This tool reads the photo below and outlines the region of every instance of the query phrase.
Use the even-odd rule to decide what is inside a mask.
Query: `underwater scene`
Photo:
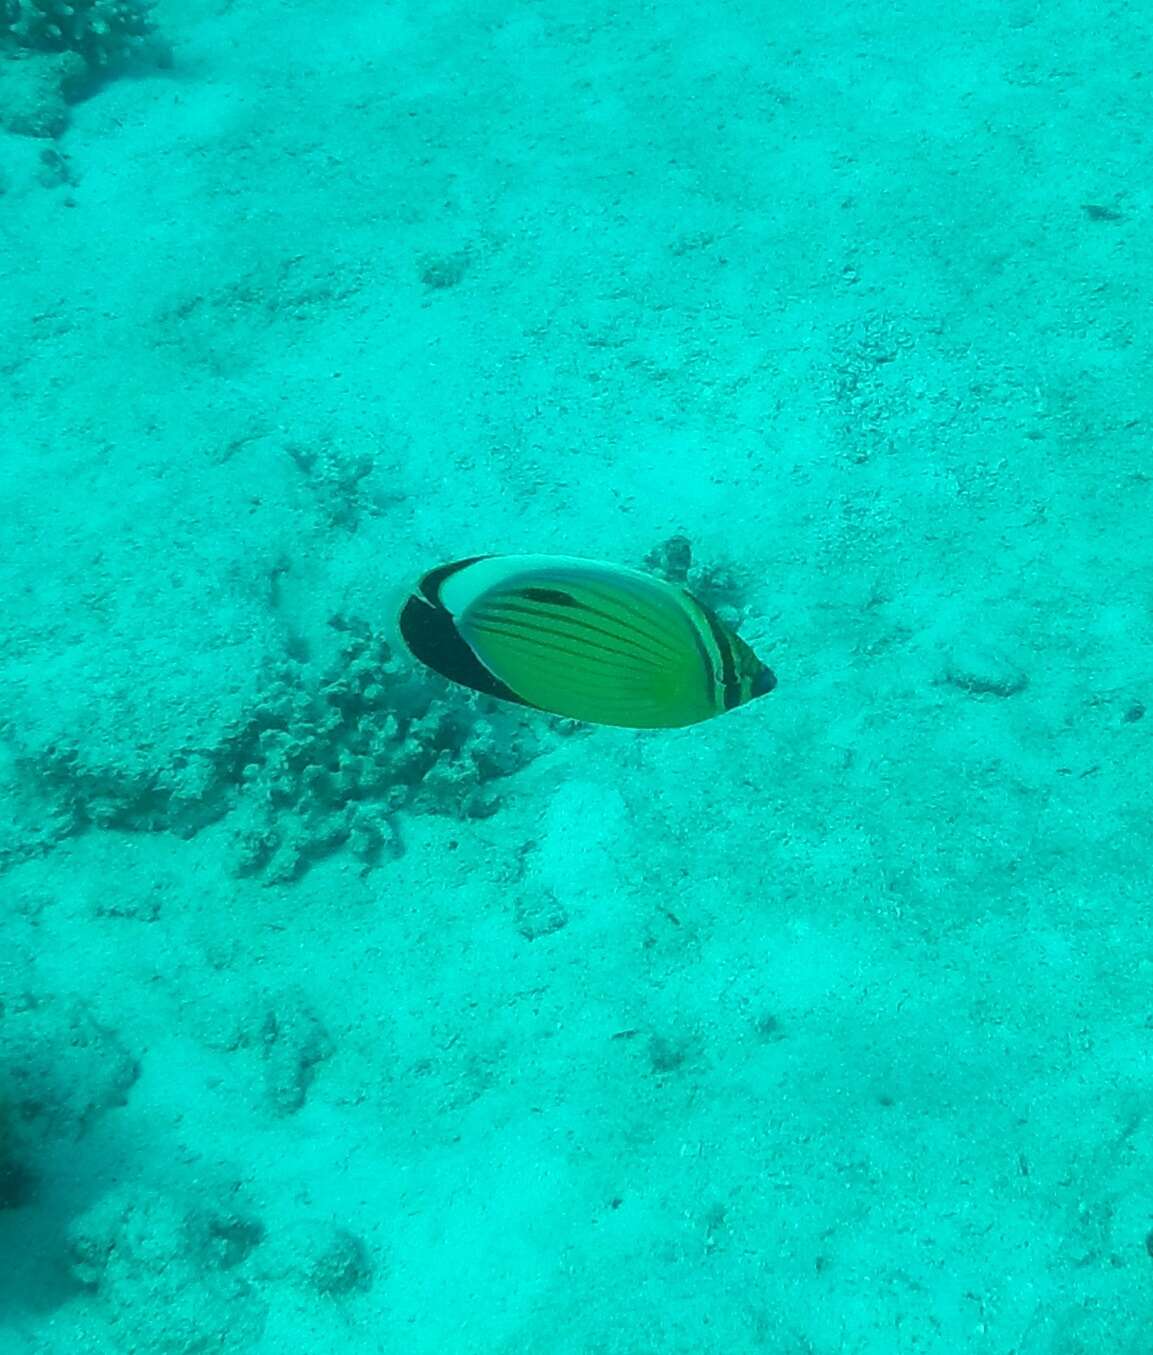
[[[603,0],[0,0],[0,1355],[1153,1355],[1153,4],[1025,0],[610,3]]]

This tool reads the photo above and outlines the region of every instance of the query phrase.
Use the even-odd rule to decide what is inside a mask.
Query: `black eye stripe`
[[[721,682],[723,690],[723,703],[726,710],[732,709],[742,703],[741,688],[738,679],[734,649],[729,636],[716,617],[708,610],[704,614],[721,662]]]

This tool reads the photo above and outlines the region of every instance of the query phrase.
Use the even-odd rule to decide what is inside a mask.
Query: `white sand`
[[[1153,665],[1148,7],[831,5],[349,5],[171,0],[156,11],[176,66],[112,84],[78,107],[59,142],[0,139],[0,660],[6,809],[0,833],[0,1076],[23,1107],[16,1142],[36,1182],[0,1220],[0,1347],[5,1355],[402,1354],[1146,1355],[1151,1347],[1151,808]],[[740,569],[747,634],[781,678],[769,699],[688,732],[542,734],[541,755],[504,781],[493,818],[403,813],[403,854],[370,868],[340,849],[288,885],[233,872],[243,801],[198,833],[76,827],[77,805],[138,795],[176,758],[213,758],[287,652],[310,681],[338,664],[337,614],[388,632],[397,597],[422,567],[485,549],[561,551],[634,562],[679,530],[702,560]],[[39,155],[55,143],[74,182],[45,186]]]

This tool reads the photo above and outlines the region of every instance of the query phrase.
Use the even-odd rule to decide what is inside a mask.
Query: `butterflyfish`
[[[701,722],[771,692],[777,683],[774,674],[712,610],[686,590],[653,575],[611,563],[549,555],[476,556],[441,565],[425,574],[401,609],[399,621],[402,639],[417,660],[451,681],[478,692],[579,721],[630,728],[676,728]]]

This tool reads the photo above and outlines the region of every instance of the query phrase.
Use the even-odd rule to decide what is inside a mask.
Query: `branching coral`
[[[143,51],[152,49],[154,28],[149,0],[4,0],[0,12],[0,33],[7,33],[17,46],[39,52],[71,52],[80,55],[93,73],[105,73],[127,64]]]
[[[384,640],[356,622],[340,621],[346,640],[333,666],[318,675],[287,657],[265,674],[260,695],[212,745],[204,746],[190,729],[188,749],[161,759],[149,748],[123,747],[117,760],[75,738],[33,748],[14,745],[16,784],[9,789],[9,803],[26,798],[26,825],[6,847],[0,835],[0,871],[90,827],[171,832],[187,838],[230,812],[236,837],[236,870],[275,883],[296,879],[321,858],[345,846],[367,866],[399,850],[392,817],[402,809],[437,812],[468,820],[492,815],[499,805],[499,781],[535,756],[538,738],[517,711],[495,710],[486,718],[467,695],[414,678],[392,657]]]
[[[0,62],[0,127],[24,135],[53,138],[65,130],[69,121],[68,106],[89,94],[93,89],[117,74],[140,64],[170,65],[170,49],[156,34],[151,18],[151,0],[0,0],[0,58],[12,58]]]

